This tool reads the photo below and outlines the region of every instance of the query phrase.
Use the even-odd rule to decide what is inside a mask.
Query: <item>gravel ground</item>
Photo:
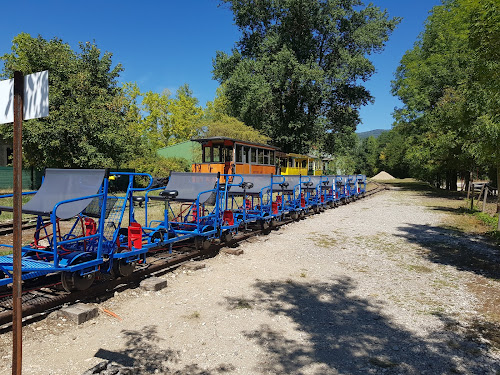
[[[444,214],[422,206],[420,197],[411,192],[391,190],[283,227],[267,236],[255,237],[239,245],[245,254],[236,256],[222,254],[204,261],[206,268],[193,272],[180,269],[160,277],[168,279],[169,286],[160,292],[146,292],[139,289],[126,290],[98,304],[99,308],[113,311],[121,320],[103,313],[96,319],[76,327],[60,318],[50,317],[24,327],[23,374],[139,373],[191,374],[500,374],[500,354],[483,335],[470,333],[473,322],[481,318],[479,296],[471,291],[468,284],[480,277],[498,289],[499,280],[447,261],[443,252],[434,253],[440,245],[456,248],[466,247],[489,257],[499,253],[479,238],[465,238],[439,226]],[[2,334],[0,338],[0,353],[4,366],[0,374],[9,374],[11,334]],[[119,370],[110,365],[100,373],[95,366],[105,360],[123,367]]]

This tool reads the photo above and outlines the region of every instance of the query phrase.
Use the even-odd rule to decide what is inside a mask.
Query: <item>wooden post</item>
[[[472,178],[472,172],[470,172],[467,186],[467,200],[469,199],[471,190]]]
[[[487,199],[488,193],[488,188],[487,185],[484,192],[483,203],[482,212],[485,212],[486,208]]]
[[[481,199],[481,197],[485,188],[486,184],[483,184],[480,191],[478,198],[478,206],[479,204],[479,203]]]
[[[472,211],[474,207],[474,185],[472,182],[470,185],[471,187],[471,191],[472,189],[471,193],[470,198],[471,196],[471,203],[470,210]]]
[[[22,223],[22,133],[23,111],[24,89],[24,77],[22,72],[16,71],[14,74],[14,115],[13,138],[13,297],[13,326],[12,330],[13,334],[12,375],[21,375],[22,371],[22,294],[21,271]]]

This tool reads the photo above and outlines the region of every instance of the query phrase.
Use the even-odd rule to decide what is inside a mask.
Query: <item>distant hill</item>
[[[374,130],[363,132],[357,132],[357,136],[358,135],[360,139],[368,138],[370,136],[374,136],[372,137],[378,138],[382,132],[387,131],[389,131],[385,129],[374,129]]]

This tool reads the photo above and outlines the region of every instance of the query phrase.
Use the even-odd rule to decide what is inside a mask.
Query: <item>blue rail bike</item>
[[[140,253],[129,244],[122,244],[119,237],[122,232],[122,221],[128,204],[133,207],[133,192],[148,189],[133,187],[134,176],[140,176],[152,179],[150,175],[138,173],[125,173],[130,180],[124,197],[108,196],[109,179],[123,173],[113,172],[103,169],[46,169],[40,190],[23,194],[33,196],[22,208],[22,214],[36,216],[36,227],[32,242],[21,249],[21,264],[22,280],[29,281],[52,273],[60,273],[62,285],[67,291],[84,290],[92,284],[98,271],[108,273],[120,270],[120,263],[124,272],[139,259]],[[12,284],[13,258],[11,254],[0,256],[0,285]],[[1,211],[13,211],[12,207],[2,206]],[[0,247],[12,250],[12,245],[2,244]],[[133,210],[130,210],[130,222],[133,223]],[[13,194],[6,194],[0,198],[11,198]]]

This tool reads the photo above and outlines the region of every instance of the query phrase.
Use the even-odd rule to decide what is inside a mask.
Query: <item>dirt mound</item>
[[[371,180],[390,180],[395,179],[393,176],[388,173],[384,171],[382,171],[378,173],[378,174],[371,178]]]

